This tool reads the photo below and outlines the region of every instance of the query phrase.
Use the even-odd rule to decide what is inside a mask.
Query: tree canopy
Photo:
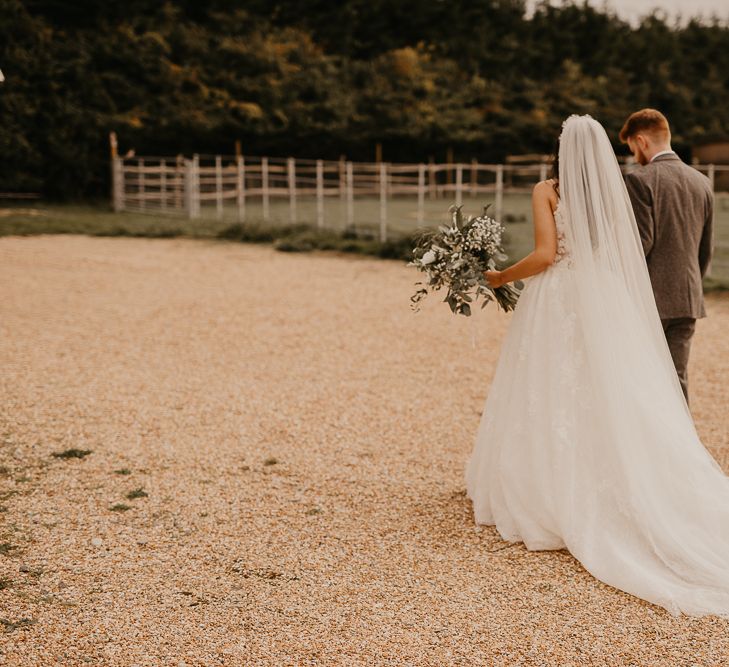
[[[244,153],[373,160],[375,142],[382,142],[385,159],[416,161],[442,157],[449,146],[458,158],[497,161],[512,153],[551,151],[562,120],[571,113],[589,113],[603,123],[618,147],[617,132],[630,112],[649,105],[661,109],[671,121],[675,146],[685,154],[692,144],[729,137],[729,27],[719,21],[673,25],[655,13],[634,28],[611,13],[580,3],[555,8],[543,2],[529,18],[523,0],[346,0],[228,0],[161,2],[146,0],[5,0],[0,6],[0,65],[7,79],[0,87],[0,190],[37,190],[51,197],[74,198],[104,194],[108,187],[108,132],[117,131],[121,149],[149,155],[232,152],[235,139],[241,141]]]

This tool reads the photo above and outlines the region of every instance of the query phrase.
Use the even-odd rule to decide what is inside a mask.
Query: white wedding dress
[[[465,473],[467,491],[477,524],[495,525],[503,540],[521,541],[531,550],[567,548],[595,578],[665,608],[673,614],[729,616],[729,480],[699,440],[679,384],[661,327],[630,202],[611,145],[601,125],[588,116],[571,116],[564,124],[560,143],[559,204],[554,216],[559,239],[556,262],[548,269],[528,279],[511,321]]]

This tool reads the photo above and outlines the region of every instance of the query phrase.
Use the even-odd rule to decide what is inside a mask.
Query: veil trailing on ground
[[[699,439],[678,379],[660,321],[632,207],[616,157],[603,127],[590,116],[570,116],[563,125],[559,153],[559,194],[565,237],[573,273],[572,288],[573,307],[580,323],[587,391],[576,395],[588,408],[582,411],[594,433],[586,445],[586,428],[577,429],[576,456],[582,458],[572,471],[593,470],[594,505],[588,501],[580,511],[594,511],[595,526],[583,528],[602,533],[591,542],[578,539],[574,549],[584,565],[602,580],[663,606],[675,613],[729,615],[729,480]]]

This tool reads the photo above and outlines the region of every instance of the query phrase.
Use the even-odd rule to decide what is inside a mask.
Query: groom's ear
[[[650,143],[649,139],[645,134],[641,133],[637,133],[630,138],[637,144],[641,151],[648,149]]]

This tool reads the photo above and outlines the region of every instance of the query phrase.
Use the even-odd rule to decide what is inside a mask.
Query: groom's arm
[[[699,248],[699,264],[702,277],[706,275],[713,252],[713,192],[708,199],[707,213],[701,238]]]
[[[628,173],[625,177],[625,181],[632,205],[645,255],[648,256],[653,246],[655,235],[655,222],[653,216],[652,197],[650,191],[639,177],[634,173]]]

